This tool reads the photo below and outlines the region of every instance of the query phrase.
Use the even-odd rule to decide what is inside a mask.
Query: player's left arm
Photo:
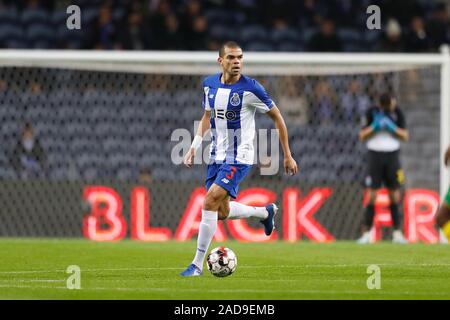
[[[403,113],[399,110],[398,109],[397,114],[398,119],[396,123],[388,117],[387,116],[383,116],[383,117],[380,121],[380,127],[390,132],[394,135],[401,139],[401,140],[406,141],[409,139],[409,133],[407,129],[406,128],[406,122]]]
[[[276,129],[278,130],[280,142],[281,144],[284,156],[284,163],[285,173],[293,175],[297,173],[298,169],[297,163],[293,158],[290,150],[288,138],[288,133],[286,125],[280,111],[274,103],[272,107],[267,113],[267,114],[274,122]]]
[[[403,112],[400,110],[398,110],[398,122],[396,126],[393,131],[394,134],[404,141],[408,141],[409,137],[409,132],[406,127],[406,121]]]
[[[397,127],[397,128],[394,132],[400,139],[404,141],[408,141],[409,139],[409,133],[407,129],[403,129],[399,127]]]

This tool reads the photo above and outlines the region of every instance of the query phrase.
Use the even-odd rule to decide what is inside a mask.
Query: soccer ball
[[[222,246],[212,249],[208,255],[207,260],[207,268],[214,276],[221,277],[225,277],[230,275],[235,272],[237,265],[237,257],[231,249]]]

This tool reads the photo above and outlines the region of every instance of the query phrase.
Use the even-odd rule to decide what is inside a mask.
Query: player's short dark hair
[[[379,102],[382,108],[383,107],[389,107],[391,105],[392,99],[392,95],[389,93],[382,93],[379,98]]]
[[[238,48],[241,49],[241,47],[237,42],[233,41],[227,41],[222,44],[219,50],[219,56],[222,57],[224,56],[225,52],[225,48],[230,48],[234,49]]]

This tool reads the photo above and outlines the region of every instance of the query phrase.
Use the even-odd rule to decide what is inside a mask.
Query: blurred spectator
[[[434,49],[438,50],[441,45],[445,43],[449,43],[449,38],[448,33],[450,29],[449,16],[446,3],[438,3],[434,9],[430,18],[427,23],[426,28],[430,36],[431,45]]]
[[[111,7],[108,5],[103,5],[100,9],[98,18],[89,29],[90,35],[89,33],[86,47],[87,49],[92,48],[99,50],[109,50],[118,48],[118,42],[117,29],[112,20],[112,16]]]
[[[161,34],[162,44],[161,49],[168,50],[176,50],[181,49],[183,40],[180,30],[179,21],[175,14],[171,14],[166,17],[165,22],[165,31]]]
[[[375,73],[370,76],[371,77],[367,90],[364,91],[368,93],[368,94],[371,100],[374,101],[384,92],[388,91],[390,92],[394,90],[392,86],[392,82],[386,81],[386,77],[385,74],[381,73]]]
[[[324,80],[320,80],[314,87],[314,99],[311,105],[316,110],[312,110],[312,114],[315,117],[311,119],[312,124],[317,124],[324,125],[332,123],[336,118],[336,95],[334,91],[330,86],[328,82]]]
[[[11,159],[11,164],[18,174],[20,176],[24,178],[37,177],[45,172],[46,155],[38,139],[35,135],[31,123],[26,123],[22,130],[21,136],[13,152]]]
[[[187,50],[207,50],[207,41],[208,37],[207,30],[207,20],[202,16],[196,16],[193,20],[188,32],[186,35],[185,40],[187,44]]]
[[[40,7],[40,1],[38,0],[30,0],[26,1],[26,9],[29,10],[34,10]]]
[[[384,35],[379,47],[379,51],[384,52],[399,52],[404,51],[405,47],[404,44],[404,40],[402,36],[402,30],[400,25],[396,19],[390,19],[387,23]]]
[[[306,31],[305,43],[296,43],[292,41],[285,46],[279,44],[276,39],[268,38],[264,46],[255,46],[252,50],[267,50],[267,48],[290,51],[302,50],[304,45],[310,45],[306,49],[312,51],[365,51],[374,47],[385,52],[398,52],[411,51],[418,52],[437,51],[441,44],[450,42],[449,16],[446,2],[415,0],[341,0],[337,1],[311,0],[294,1],[290,0],[194,0],[173,1],[169,0],[84,1],[79,3],[83,10],[82,34],[74,32],[65,33],[59,41],[47,41],[48,33],[42,35],[42,42],[37,35],[31,42],[28,36],[28,26],[34,22],[45,25],[51,22],[46,16],[59,19],[56,10],[62,12],[71,2],[67,0],[24,0],[20,1],[4,0],[0,2],[0,16],[5,25],[0,34],[0,47],[47,47],[97,49],[160,50],[217,50],[218,44],[216,40],[223,41],[216,34],[219,30],[237,26],[244,28],[248,26],[271,29],[280,25],[280,20],[290,30]],[[364,41],[351,44],[339,37],[342,31],[351,31],[360,32],[361,37],[365,37],[366,9],[369,4],[379,5],[382,10],[382,26],[390,25],[382,39],[372,38],[373,46],[367,48]],[[320,25],[320,32],[309,36]],[[145,10],[150,10],[150,17],[145,14]],[[14,13],[17,8],[18,23]],[[344,39],[347,32],[342,32]]]
[[[134,7],[133,11],[128,14],[127,20],[127,24],[121,31],[119,36],[120,40],[121,48],[127,50],[144,50],[150,48],[150,30],[146,23],[144,22],[142,13],[139,11],[139,7]]]
[[[286,93],[278,98],[278,104],[281,110],[286,117],[286,121],[294,125],[303,125],[308,123],[308,105],[307,101],[305,97],[302,93],[300,88],[303,86],[296,85],[296,80],[291,76],[286,76],[279,82],[282,87],[278,91]]]
[[[380,6],[382,12],[382,16],[387,17],[389,19],[395,17],[398,22],[402,25],[407,25],[410,21],[412,16],[423,15],[423,10],[421,6],[417,0],[405,0],[401,1],[397,0],[376,0],[369,4],[376,4]]]
[[[260,9],[266,25],[269,26],[271,25],[273,21],[281,18],[291,25],[296,22],[298,14],[300,11],[301,5],[299,1],[283,0],[266,0],[262,2],[262,6],[263,10]]]
[[[139,173],[139,179],[138,177],[139,183],[140,184],[146,186],[150,186],[152,182],[152,173],[150,169],[148,168],[142,168]]]
[[[420,97],[421,93],[424,89],[423,90],[422,84],[418,70],[414,69],[406,71],[402,76],[405,82],[405,87],[410,88],[409,90],[405,90],[404,95],[402,99],[406,105],[416,104]]]
[[[308,45],[309,51],[320,52],[338,52],[342,51],[342,45],[341,40],[335,31],[335,26],[333,21],[329,19],[324,19],[320,25],[320,31],[312,36]]]
[[[304,27],[311,27],[319,23],[321,20],[320,16],[322,13],[318,4],[316,0],[303,0],[303,3],[300,3],[301,9],[298,11],[299,13],[300,24]]]
[[[347,86],[346,91],[341,95],[340,100],[340,104],[344,121],[349,122],[359,122],[364,116],[370,105],[370,100],[368,96],[361,90],[361,85],[358,80],[354,79],[349,82]]]
[[[217,51],[219,50],[221,46],[221,42],[219,40],[213,39],[209,39],[207,42],[207,50],[212,51]]]
[[[182,49],[185,45],[183,42],[183,38],[181,34],[181,30],[180,28],[179,21],[176,15],[172,13],[168,13],[164,18],[164,27],[157,32],[154,33],[154,43],[156,47],[161,50],[178,50]]]
[[[424,20],[418,16],[412,18],[410,25],[410,30],[407,36],[406,41],[406,50],[413,52],[425,52],[429,50],[429,40],[427,32],[425,28]]]
[[[183,40],[188,50],[205,50],[207,47],[207,36],[208,38],[207,27],[208,23],[202,12],[202,6],[199,0],[191,0],[186,3],[185,9],[183,14],[181,18],[181,29],[183,33],[182,35],[184,39]]]
[[[330,11],[333,15],[333,19],[336,21],[336,25],[340,27],[352,27],[357,28],[361,27],[361,21],[358,16],[358,13],[364,13],[364,23],[366,16],[365,12],[368,5],[364,5],[364,1],[358,0],[342,0],[329,3],[333,5]]]

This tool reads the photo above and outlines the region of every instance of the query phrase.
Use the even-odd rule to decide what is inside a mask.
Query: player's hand
[[[295,175],[298,171],[298,167],[296,161],[290,156],[291,157],[286,157],[284,160],[284,165],[285,173],[291,175]]]
[[[450,164],[450,146],[449,146],[446,151],[445,155],[444,160],[445,165],[449,166]]]
[[[383,119],[383,115],[379,113],[377,113],[376,115],[375,113],[374,119],[371,125],[373,132],[376,132],[382,129],[381,124],[381,120]]]
[[[185,156],[183,162],[186,167],[190,168],[194,165],[193,164],[195,153],[195,149],[191,147]]]
[[[391,119],[385,116],[380,121],[380,125],[381,129],[384,129],[392,133],[394,133],[396,132],[398,127],[397,126]]]

